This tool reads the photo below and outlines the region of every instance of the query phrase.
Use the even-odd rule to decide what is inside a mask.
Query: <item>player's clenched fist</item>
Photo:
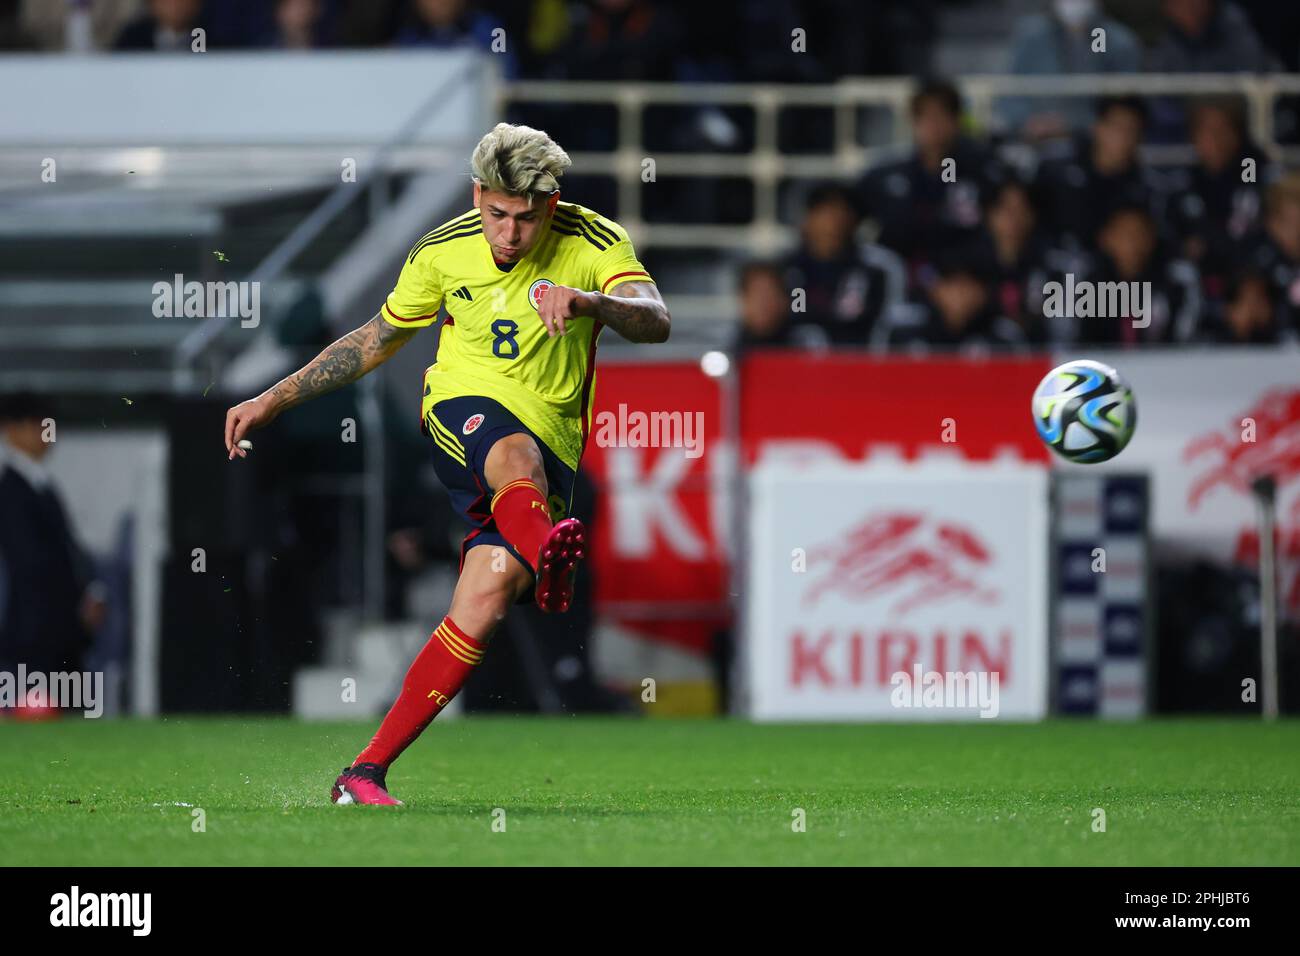
[[[247,458],[247,451],[239,447],[239,443],[248,431],[268,425],[276,416],[277,411],[264,397],[260,396],[236,405],[228,410],[225,425],[225,443],[229,454],[228,461],[237,456]]]
[[[540,318],[548,330],[550,336],[565,334],[567,321],[588,313],[593,305],[593,295],[567,286],[554,285],[545,289],[541,295],[538,309]]]

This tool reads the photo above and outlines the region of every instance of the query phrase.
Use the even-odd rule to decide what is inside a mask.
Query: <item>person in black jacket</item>
[[[979,222],[981,200],[1006,174],[1006,167],[987,146],[961,136],[961,100],[957,89],[945,80],[925,83],[911,100],[911,118],[915,148],[908,158],[871,169],[860,181],[857,187],[863,212],[880,226],[877,242],[900,255],[907,265],[911,290],[928,285],[933,272],[929,267],[934,257],[973,238]]]
[[[967,255],[989,278],[994,305],[998,311],[1018,324],[1031,344],[1038,346],[1053,344],[1054,329],[1044,316],[1043,304],[1045,283],[1069,268],[1069,257],[1051,247],[1038,224],[1038,218],[1028,187],[1018,179],[1009,178],[992,193],[985,207],[984,225]]]
[[[1003,315],[993,297],[989,274],[982,269],[978,259],[973,260],[962,250],[955,250],[939,257],[936,262],[938,276],[916,302],[900,308],[885,337],[885,343],[893,350],[916,351],[970,351],[982,353],[992,351],[1022,351],[1029,345],[1025,332],[1017,322]]]
[[[1190,341],[1203,321],[1199,274],[1192,264],[1169,253],[1162,242],[1156,223],[1144,205],[1127,205],[1111,210],[1098,235],[1098,254],[1076,279],[1093,283],[1101,302],[1101,291],[1118,283],[1138,284],[1150,293],[1144,308],[1145,318],[1105,313],[1099,304],[1097,315],[1075,319],[1074,345],[1131,347],[1155,343],[1181,343]]]
[[[812,189],[801,226],[801,244],[785,260],[785,282],[792,296],[794,336],[810,348],[845,345],[866,346],[875,329],[903,298],[906,280],[904,267],[898,256],[883,247],[858,242],[855,237],[860,218],[851,190],[831,182]]]
[[[1225,294],[1222,301],[1207,309],[1202,323],[1195,336],[1197,344],[1229,345],[1274,345],[1282,342],[1293,343],[1297,340],[1294,331],[1284,326],[1278,300],[1278,292],[1266,274],[1247,268],[1232,274],[1227,281]]]
[[[1249,141],[1241,111],[1232,100],[1208,99],[1200,102],[1192,109],[1192,140],[1198,161],[1174,176],[1167,206],[1167,222],[1178,244],[1178,252],[1199,268],[1207,297],[1217,301],[1223,297],[1225,281],[1232,269],[1239,244],[1258,227],[1262,217],[1264,189],[1274,176],[1266,155]],[[1254,160],[1253,169],[1243,165],[1244,160]]]
[[[1091,251],[1093,241],[1110,213],[1121,206],[1152,206],[1157,195],[1150,173],[1141,165],[1138,152],[1147,118],[1147,111],[1141,100],[1133,97],[1112,97],[1102,100],[1090,134],[1062,147],[1048,147],[1038,169],[1034,186],[1036,202],[1054,244],[1073,251]]]
[[[732,343],[733,350],[738,354],[769,347],[792,347],[805,345],[793,327],[789,296],[784,283],[782,266],[776,261],[753,260],[744,264],[738,272],[738,305],[739,317]]]
[[[0,397],[0,669],[13,673],[21,662],[29,672],[59,672],[81,670],[81,660],[93,631],[103,620],[105,608],[92,584],[89,561],[76,542],[67,514],[43,462],[53,443],[45,441],[50,421],[41,400],[27,392]]]
[[[1268,186],[1265,204],[1266,214],[1261,227],[1241,242],[1237,248],[1235,260],[1238,269],[1252,270],[1266,275],[1273,287],[1273,296],[1280,305],[1282,332],[1300,332],[1300,172],[1292,172]]]

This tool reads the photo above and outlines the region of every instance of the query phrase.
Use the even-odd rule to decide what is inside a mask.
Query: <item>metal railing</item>
[[[387,178],[393,171],[392,156],[400,148],[410,143],[445,106],[449,90],[465,78],[457,74],[447,78],[427,96],[397,131],[374,151],[363,174],[354,182],[340,181],[320,204],[310,213],[252,270],[246,281],[266,284],[284,275],[295,259],[313,244],[339,215],[359,196],[367,196],[372,217],[379,215],[391,202]],[[237,317],[212,317],[199,326],[178,345],[175,355],[175,386],[177,390],[194,389],[199,382],[194,365],[234,322]]]
[[[849,78],[830,85],[708,84],[642,83],[612,85],[603,83],[518,81],[501,85],[498,113],[515,103],[563,105],[600,104],[617,108],[618,141],[613,152],[572,152],[575,173],[614,176],[618,191],[618,219],[639,247],[715,248],[770,256],[794,242],[793,230],[778,220],[778,185],[783,178],[852,178],[911,138],[906,114],[915,83],[906,79]],[[654,106],[740,107],[754,110],[754,146],[747,153],[675,152],[654,154],[656,176],[747,176],[755,186],[753,221],[744,225],[661,224],[645,221],[642,202],[642,164],[651,154],[643,147],[644,111]],[[1300,146],[1282,147],[1275,138],[1275,107],[1279,96],[1300,95],[1300,75],[1198,74],[1117,74],[1060,76],[972,75],[955,79],[965,97],[970,117],[984,131],[994,126],[994,104],[999,97],[1091,97],[1110,94],[1156,96],[1238,95],[1246,99],[1251,136],[1275,159],[1300,163]],[[784,154],[778,149],[780,111],[794,107],[822,107],[833,111],[834,144],[828,154],[817,156]],[[864,108],[887,109],[891,115],[889,144],[877,146],[864,144]],[[1159,164],[1187,159],[1187,149],[1148,149],[1146,158]]]

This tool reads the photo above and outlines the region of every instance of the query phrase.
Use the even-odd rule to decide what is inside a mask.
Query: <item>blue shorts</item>
[[[575,475],[573,471],[535,434],[498,401],[486,397],[464,396],[435,403],[422,423],[422,431],[434,441],[433,463],[439,479],[449,492],[453,508],[471,528],[461,545],[461,568],[469,548],[484,544],[504,547],[532,574],[532,561],[524,558],[505,539],[498,530],[490,510],[491,499],[495,489],[490,488],[483,472],[487,456],[496,441],[513,434],[522,433],[531,436],[541,452],[547,484],[548,503],[553,523],[568,516],[571,509]]]

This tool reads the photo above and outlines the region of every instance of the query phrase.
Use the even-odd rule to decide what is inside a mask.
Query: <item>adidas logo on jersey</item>
[[[469,301],[473,301],[470,293],[467,287],[463,286],[452,292],[453,296]]]

